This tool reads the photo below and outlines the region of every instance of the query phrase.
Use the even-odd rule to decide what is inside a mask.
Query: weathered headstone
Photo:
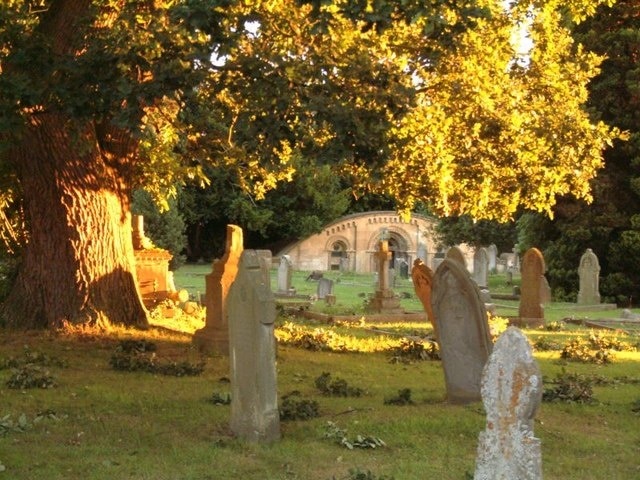
[[[537,248],[530,248],[523,256],[521,268],[521,282],[519,312],[519,323],[525,325],[532,327],[539,326],[544,323],[544,308],[542,304],[541,285],[542,287],[542,277],[545,272],[545,265],[542,253]]]
[[[292,263],[288,255],[282,255],[280,258],[280,262],[277,274],[277,283],[278,293],[283,294],[289,294],[291,287],[292,267]]]
[[[541,448],[540,440],[533,436],[533,421],[541,400],[542,392],[542,379],[539,368],[532,354],[528,341],[521,331],[514,327],[510,327],[498,338],[491,355],[484,369],[482,380],[482,398],[487,417],[486,430],[480,433],[474,480],[542,480]]]
[[[448,402],[458,404],[480,400],[480,382],[483,368],[489,356],[492,347],[486,311],[477,287],[461,264],[451,259],[445,259],[435,272],[433,282],[432,303],[446,383]]]
[[[488,256],[489,262],[489,272],[492,273],[496,273],[497,269],[497,247],[495,244],[491,244],[487,249]]]
[[[237,275],[240,256],[243,250],[243,233],[241,228],[235,225],[227,225],[225,251],[223,257],[214,261],[212,267],[212,272],[205,277],[206,287],[205,301],[206,313],[206,322],[203,328],[195,332],[193,342],[202,352],[229,355],[229,325],[226,306],[228,292]]]
[[[577,303],[581,305],[595,305],[600,304],[599,281],[600,267],[598,257],[589,247],[582,256],[580,262],[578,270],[579,278],[579,291],[577,299]]]
[[[333,288],[334,284],[333,280],[325,278],[321,278],[318,280],[317,291],[317,295],[318,299],[325,299],[327,295],[333,294]]]
[[[438,335],[431,302],[433,281],[433,271],[420,259],[415,259],[411,275],[412,277],[414,289],[418,298],[420,299],[428,319],[434,330],[434,334],[437,340]]]
[[[447,250],[445,258],[454,260],[458,262],[465,270],[467,270],[466,259],[461,249],[456,246],[452,246]]]
[[[401,308],[399,300],[395,295],[393,291],[390,287],[390,272],[389,265],[392,257],[392,253],[389,249],[389,245],[387,240],[380,240],[375,256],[378,261],[378,285],[374,296],[369,300],[366,308],[369,311],[381,313],[401,313],[405,310]]]
[[[258,442],[274,441],[280,438],[280,426],[277,399],[277,388],[274,327],[276,314],[274,297],[269,283],[265,281],[265,264],[255,250],[245,250],[241,255],[236,279],[231,287],[228,298],[230,349],[231,413],[230,427],[233,433],[241,439]]]
[[[488,282],[489,260],[487,250],[484,248],[479,248],[474,252],[473,263],[473,278],[476,283],[479,287],[488,287]]]

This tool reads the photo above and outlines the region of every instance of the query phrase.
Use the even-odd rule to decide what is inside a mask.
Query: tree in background
[[[588,247],[598,255],[601,267],[600,289],[605,301],[616,302],[625,306],[640,298],[640,273],[636,267],[640,261],[640,66],[640,5],[636,2],[622,0],[612,7],[600,7],[596,15],[576,27],[575,38],[588,49],[606,57],[601,66],[601,71],[589,84],[589,106],[598,112],[604,121],[629,133],[629,141],[616,143],[604,152],[605,166],[592,181],[593,203],[589,205],[569,198],[561,198],[554,208],[554,220],[528,217],[520,222],[521,235],[526,240],[521,244],[543,248],[547,264],[547,276],[557,298],[575,301],[578,288],[577,268],[581,256]]]
[[[64,322],[100,324],[106,322],[145,326],[148,321],[135,285],[130,222],[131,191],[142,186],[162,203],[189,180],[206,184],[205,166],[218,174],[223,184],[216,194],[259,201],[279,183],[293,179],[296,165],[326,165],[359,195],[366,191],[394,197],[405,213],[421,201],[437,214],[470,214],[478,218],[509,218],[520,205],[548,212],[555,202],[555,195],[568,192],[589,199],[589,181],[601,163],[600,150],[616,135],[602,124],[589,121],[583,109],[586,83],[595,72],[596,59],[570,43],[564,21],[586,15],[598,1],[576,0],[567,8],[559,1],[537,2],[532,29],[536,43],[528,68],[518,68],[510,31],[528,15],[530,2],[517,2],[506,12],[501,1],[456,2],[383,1],[372,4],[353,0],[317,1],[302,5],[288,0],[234,2],[223,0],[142,1],[124,0],[7,0],[0,4],[0,161],[16,181],[13,192],[21,192],[27,239],[18,276],[0,312],[3,324],[24,327],[58,327]]]

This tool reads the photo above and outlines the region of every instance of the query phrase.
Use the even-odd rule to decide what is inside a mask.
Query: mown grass
[[[440,361],[393,361],[390,350],[367,353],[306,350],[283,344],[278,345],[277,364],[279,397],[298,390],[300,398],[318,401],[320,417],[305,421],[282,422],[282,441],[268,445],[248,444],[234,439],[228,430],[229,406],[210,403],[213,393],[228,394],[228,359],[220,356],[208,357],[201,376],[177,377],[112,370],[109,361],[121,339],[147,339],[157,344],[157,358],[200,362],[199,354],[192,348],[190,332],[198,325],[198,318],[175,318],[147,331],[117,330],[101,334],[89,331],[0,333],[0,362],[24,357],[25,347],[50,359],[62,359],[67,366],[43,365],[56,380],[55,388],[14,390],[4,384],[13,372],[10,368],[0,369],[0,465],[0,479],[99,479],[200,480],[230,478],[319,480],[392,477],[397,480],[425,478],[465,480],[474,469],[478,435],[486,423],[481,402],[455,407],[446,403],[442,369]],[[613,363],[601,365],[560,360],[560,351],[535,351],[547,385],[564,371],[611,380],[594,387],[595,402],[585,404],[555,402],[542,404],[536,417],[534,434],[542,440],[543,467],[545,479],[640,479],[640,414],[633,411],[640,401],[640,362],[639,351],[616,352]],[[280,317],[277,326],[293,321],[310,333],[321,328],[345,339],[358,351],[359,341],[376,342],[380,336],[410,335],[425,336],[431,331],[427,324],[331,325]],[[325,436],[328,421],[347,431],[349,437],[361,435],[383,439],[385,448],[348,450]],[[326,371],[366,391],[361,397],[327,397],[318,391],[313,380]],[[568,324],[560,331],[524,330],[531,342],[541,337],[562,344],[577,336],[589,336],[589,330]],[[384,400],[409,387],[414,405],[399,406],[385,405]],[[604,334],[637,344],[640,338],[612,332]],[[357,284],[350,298],[359,301]],[[26,419],[23,429],[17,427],[22,414]]]

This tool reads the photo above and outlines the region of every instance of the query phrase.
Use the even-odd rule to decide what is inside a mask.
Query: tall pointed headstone
[[[225,251],[223,257],[213,261],[212,272],[205,277],[206,287],[205,299],[206,315],[206,321],[205,326],[194,334],[193,342],[202,352],[210,354],[214,353],[228,356],[229,348],[229,326],[227,314],[227,296],[230,288],[237,275],[240,256],[243,250],[243,233],[241,228],[235,225],[227,225]]]
[[[444,372],[447,391],[447,398],[450,403],[462,404],[480,400],[480,384],[482,371],[492,349],[492,345],[486,311],[478,288],[471,279],[467,271],[455,260],[445,259],[435,272],[433,284],[432,303],[438,334],[438,339]]]
[[[482,381],[482,398],[486,413],[486,430],[480,433],[474,480],[542,480],[541,449],[540,440],[533,436],[533,421],[542,398],[542,377],[526,337],[516,327],[509,327],[498,339],[483,372]]]
[[[233,433],[241,439],[258,442],[270,442],[280,438],[280,424],[277,400],[276,347],[274,332],[274,322],[276,317],[275,300],[269,283],[265,281],[265,265],[256,250],[245,250],[240,257],[238,274],[229,292],[228,305],[230,344],[231,412],[230,426]]]
[[[523,256],[521,267],[521,287],[519,311],[519,324],[533,327],[544,325],[544,311],[542,295],[542,277],[545,272],[545,264],[543,254],[536,248],[530,248]]]

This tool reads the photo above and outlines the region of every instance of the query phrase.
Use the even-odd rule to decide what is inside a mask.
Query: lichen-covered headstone
[[[276,346],[274,334],[274,324],[276,313],[274,297],[264,271],[266,265],[255,250],[245,250],[241,255],[237,277],[230,290],[228,300],[230,347],[231,393],[231,429],[236,436],[247,441],[266,442],[274,441],[280,438],[280,425],[277,401]]]
[[[545,272],[545,265],[544,258],[540,250],[531,247],[523,256],[521,268],[521,287],[519,311],[520,323],[531,327],[543,325],[544,321],[544,311],[542,293],[542,277]]]
[[[542,478],[541,452],[540,440],[533,436],[533,421],[541,400],[542,392],[542,380],[540,371],[527,340],[520,330],[510,326],[498,339],[483,372],[482,383],[482,398],[487,416],[486,430],[479,435],[479,442],[474,480],[538,480]]]
[[[600,267],[598,257],[589,247],[582,256],[580,262],[578,270],[579,278],[579,292],[577,298],[577,303],[581,305],[596,305],[600,303],[599,282]]]
[[[438,339],[444,372],[447,391],[447,398],[450,403],[462,404],[480,400],[480,386],[482,371],[492,349],[492,345],[486,311],[477,286],[472,280],[464,267],[454,260],[446,258],[435,272],[432,293],[432,304],[438,335]]]
[[[243,232],[241,228],[235,225],[227,225],[225,252],[222,258],[214,260],[212,268],[212,272],[205,277],[206,287],[205,301],[206,313],[206,322],[204,327],[196,332],[193,339],[194,344],[204,353],[214,353],[228,356],[229,348],[229,327],[227,313],[227,298],[229,290],[237,275],[240,256],[243,250]]]
[[[437,328],[431,303],[433,280],[433,271],[420,259],[416,259],[414,262],[411,274],[413,283],[413,286],[417,296],[420,300],[427,315],[427,317],[433,328],[435,337],[437,338]]]

